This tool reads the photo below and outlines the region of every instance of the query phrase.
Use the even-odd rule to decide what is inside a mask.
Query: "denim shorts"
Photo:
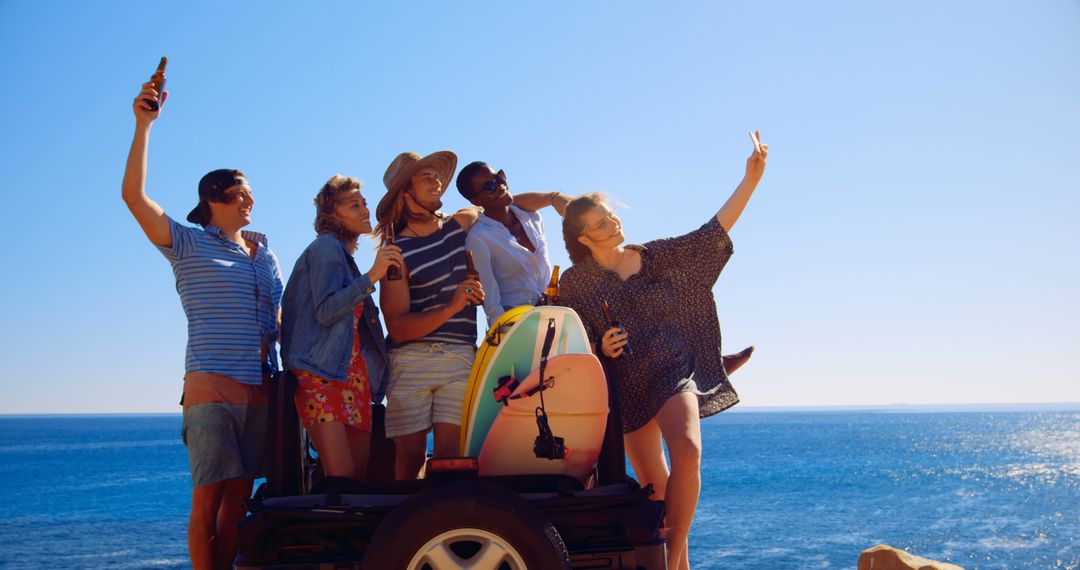
[[[267,463],[268,406],[262,403],[243,405],[223,403],[205,403],[185,407],[183,413],[183,440],[187,447],[193,488],[236,478],[253,479],[264,475]]]

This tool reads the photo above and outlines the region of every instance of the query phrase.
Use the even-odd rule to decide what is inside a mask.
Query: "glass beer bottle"
[[[626,332],[619,321],[614,316],[607,300],[603,300],[601,303],[601,307],[605,318],[608,322],[609,328],[617,328],[621,332],[625,333]],[[633,354],[628,338],[626,343],[623,347],[623,356],[632,356]]]
[[[469,279],[479,281],[480,276],[474,265],[473,256],[470,250],[465,250],[466,260],[466,266],[465,279]],[[471,301],[470,304],[474,304]]]
[[[560,269],[559,265],[555,265],[550,280],[538,302],[538,306],[549,305],[557,305],[559,296],[558,284]]]
[[[400,267],[396,265],[390,265],[387,269],[385,277],[388,281],[394,281],[402,279],[402,272]],[[389,245],[394,245],[395,238],[394,235],[393,223],[388,226],[387,241],[385,242]]]
[[[466,267],[465,278],[479,281],[480,276],[474,265],[473,256],[470,250],[466,250]]]
[[[166,83],[165,72],[167,61],[167,57],[162,57],[156,71],[151,77],[150,81],[158,93],[158,98],[146,100],[152,111],[158,111],[163,98],[164,88]]]

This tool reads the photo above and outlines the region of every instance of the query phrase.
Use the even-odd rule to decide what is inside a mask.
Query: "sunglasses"
[[[590,232],[595,231],[608,231],[618,224],[615,212],[611,212],[592,226],[585,226],[585,229]]]
[[[485,192],[493,194],[499,193],[501,189],[508,187],[505,174],[502,169],[494,175],[492,179],[482,185],[476,193]]]

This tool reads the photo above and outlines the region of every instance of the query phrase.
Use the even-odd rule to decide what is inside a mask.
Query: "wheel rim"
[[[521,555],[511,543],[500,536],[485,530],[470,528],[460,528],[446,531],[431,539],[420,548],[406,567],[410,570],[456,570],[460,569],[479,570],[526,570],[526,566]]]

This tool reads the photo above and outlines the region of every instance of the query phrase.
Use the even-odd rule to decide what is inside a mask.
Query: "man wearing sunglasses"
[[[496,171],[486,163],[477,161],[465,166],[458,175],[456,185],[462,196],[471,203],[482,208],[483,213],[467,235],[466,246],[471,252],[485,292],[484,309],[490,326],[507,310],[516,306],[536,304],[549,280],[552,269],[549,257],[542,218],[539,213],[516,206],[503,170]],[[556,192],[543,195],[561,216],[570,200],[569,196]]]

